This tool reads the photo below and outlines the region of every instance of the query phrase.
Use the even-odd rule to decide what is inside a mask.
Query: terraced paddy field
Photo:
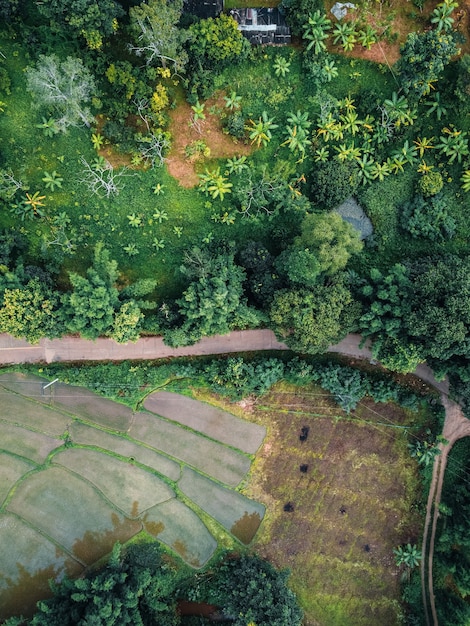
[[[250,468],[253,456],[263,442],[266,429],[203,403],[175,394],[159,393],[146,399],[145,411],[133,412],[130,408],[100,397],[84,389],[59,383],[44,389],[47,381],[37,376],[6,372],[0,379],[0,542],[3,547],[0,571],[0,620],[12,614],[31,614],[37,600],[49,594],[48,580],[77,575],[109,552],[115,541],[125,542],[138,535],[156,538],[195,569],[202,567],[214,554],[220,538],[230,536],[233,541],[250,544],[264,516],[265,507],[243,495],[238,489]]]

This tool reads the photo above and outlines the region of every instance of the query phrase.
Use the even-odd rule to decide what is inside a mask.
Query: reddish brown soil
[[[220,117],[224,110],[223,94],[219,93],[205,103],[205,111],[206,119],[201,121],[200,132],[191,124],[191,117],[192,111],[190,105],[185,102],[179,105],[174,110],[170,111],[170,132],[172,136],[172,147],[167,159],[167,165],[169,173],[178,180],[182,187],[192,187],[198,184],[197,165],[202,161],[189,159],[185,153],[185,148],[193,142],[202,139],[210,149],[210,158],[228,158],[233,156],[246,155],[250,153],[252,148],[240,141],[238,142],[222,130]]]

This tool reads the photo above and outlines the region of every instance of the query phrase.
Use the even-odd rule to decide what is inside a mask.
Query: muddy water
[[[237,521],[233,525],[230,530],[231,533],[247,546],[250,543],[254,537],[260,525],[261,521],[260,515],[256,512],[251,513],[245,512],[243,516]]]

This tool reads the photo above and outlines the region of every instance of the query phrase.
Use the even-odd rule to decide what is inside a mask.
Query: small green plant
[[[164,239],[153,238],[152,246],[157,250],[160,250],[165,248],[165,243]]]
[[[162,210],[156,209],[154,213],[153,212],[153,217],[158,223],[162,223],[164,221],[168,220],[168,213],[164,210]]]
[[[130,226],[134,228],[138,228],[138,227],[142,226],[142,218],[134,213],[127,215],[127,218]]]
[[[139,250],[136,243],[130,243],[123,247],[123,248],[126,253],[129,257],[133,257],[139,254]]]
[[[44,176],[42,180],[45,184],[46,188],[52,191],[56,188],[62,188],[63,178],[59,176],[59,174],[55,170],[50,173],[44,171]]]
[[[153,193],[156,195],[160,195],[164,194],[164,185],[157,183],[153,189]]]
[[[235,91],[232,91],[229,95],[224,97],[225,103],[225,107],[229,109],[229,110],[233,112],[235,110],[240,108],[241,104],[242,97],[238,95]]]
[[[258,148],[262,145],[265,146],[271,141],[272,137],[271,131],[278,127],[278,125],[274,123],[274,118],[269,118],[267,112],[263,110],[261,117],[256,121],[250,119],[249,124],[245,127],[249,134],[252,144],[256,144]]]
[[[101,134],[97,133],[93,133],[91,138],[93,146],[96,151],[99,151],[102,147],[104,143],[104,138]]]
[[[36,216],[41,216],[41,209],[39,208],[46,205],[41,201],[44,200],[46,196],[39,196],[40,192],[37,191],[33,194],[26,193],[26,198],[23,202],[25,205],[30,206]]]
[[[289,60],[279,55],[277,55],[274,62],[273,66],[274,70],[276,76],[281,77],[285,77],[289,73],[291,64]]]
[[[56,121],[52,118],[47,119],[43,117],[41,123],[36,125],[36,128],[42,129],[46,137],[52,137],[60,132]]]
[[[399,547],[394,549],[393,552],[395,556],[395,561],[398,567],[403,565],[408,568],[411,569],[418,567],[422,557],[421,551],[417,547],[416,545],[412,545],[408,543],[408,544]]]
[[[179,238],[182,236],[183,232],[183,227],[179,226],[174,226],[173,229],[173,233]]]

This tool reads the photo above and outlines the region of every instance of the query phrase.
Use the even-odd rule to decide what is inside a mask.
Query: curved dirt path
[[[165,345],[160,337],[144,337],[132,344],[117,344],[112,339],[102,338],[92,341],[70,336],[59,339],[43,339],[34,346],[23,340],[19,340],[5,334],[0,334],[0,365],[30,363],[69,361],[89,361],[155,359],[171,357],[204,355],[273,350],[288,350],[287,346],[277,340],[273,332],[269,330],[260,330],[237,331],[221,336],[206,337],[194,345],[180,348],[171,348]],[[435,537],[444,476],[448,455],[454,443],[459,439],[470,435],[470,420],[465,418],[459,405],[448,398],[449,389],[448,380],[437,381],[431,369],[425,365],[420,365],[413,374],[440,391],[443,405],[445,409],[445,420],[442,435],[446,443],[439,443],[441,454],[435,457],[432,478],[428,498],[423,539],[423,550],[421,570],[423,602],[427,626],[431,626],[429,607],[431,611],[433,626],[438,626],[434,595],[432,574]],[[359,335],[351,334],[337,344],[329,347],[328,351],[362,359],[373,360],[369,341],[359,348],[362,339]],[[426,557],[429,536],[429,549]],[[426,577],[426,561],[428,570]]]

